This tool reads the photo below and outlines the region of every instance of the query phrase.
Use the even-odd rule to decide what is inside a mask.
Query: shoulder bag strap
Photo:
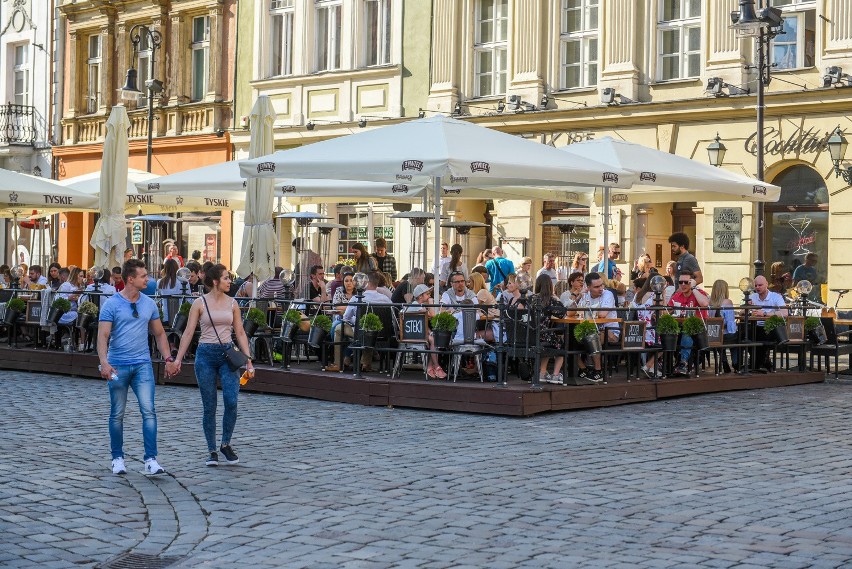
[[[201,298],[205,306],[211,326],[220,344],[224,347],[224,344],[218,334],[218,332],[213,322],[212,316],[210,312],[208,304],[205,297],[202,294]]]

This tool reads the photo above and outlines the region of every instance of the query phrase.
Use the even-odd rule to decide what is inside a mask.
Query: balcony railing
[[[0,105],[0,143],[15,145],[33,145],[36,139],[35,118],[35,108],[31,106],[8,103],[5,105]]]

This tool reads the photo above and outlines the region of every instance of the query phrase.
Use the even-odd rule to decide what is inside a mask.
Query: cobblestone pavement
[[[234,467],[206,468],[198,392],[192,387],[158,386],[160,460],[171,476],[155,479],[142,477],[140,420],[131,394],[124,433],[130,473],[124,478],[110,473],[107,426],[108,396],[103,381],[0,371],[4,434],[0,443],[0,567],[97,567],[124,553],[178,558],[172,567],[400,568],[693,567],[852,567],[852,385],[828,384],[710,395],[522,419],[354,406],[263,394],[242,394],[234,445],[242,461]]]

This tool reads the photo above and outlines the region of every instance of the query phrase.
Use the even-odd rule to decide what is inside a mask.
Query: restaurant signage
[[[823,134],[815,127],[811,127],[807,130],[798,127],[786,137],[775,126],[764,127],[764,154],[773,155],[793,154],[797,155],[818,153],[825,149],[827,140],[830,134]],[[754,156],[757,156],[757,132],[753,132],[745,141],[745,150]]]

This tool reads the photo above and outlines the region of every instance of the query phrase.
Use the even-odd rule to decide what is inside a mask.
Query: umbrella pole
[[[610,187],[605,186],[603,190],[603,257],[601,261],[603,263],[604,271],[602,276],[606,279],[608,279],[608,253],[607,255],[608,247],[608,228],[610,216]]]
[[[440,283],[439,279],[440,253],[441,240],[440,236],[441,204],[440,194],[441,190],[441,176],[436,176],[433,181],[435,193],[434,214],[435,227],[434,229],[435,241],[434,250],[435,254],[433,266],[434,282],[433,303],[437,304],[440,300]]]

